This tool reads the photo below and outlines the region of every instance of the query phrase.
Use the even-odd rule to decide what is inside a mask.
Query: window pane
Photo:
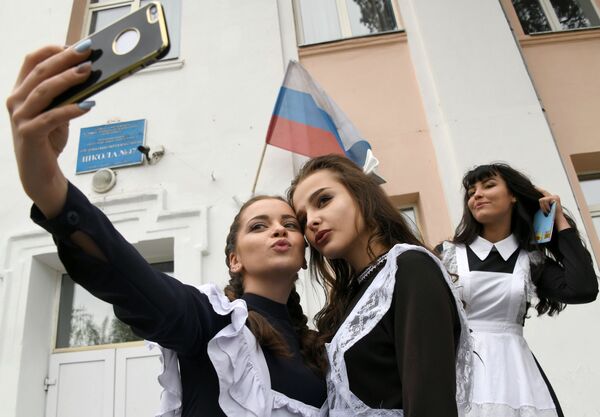
[[[390,0],[346,0],[347,7],[353,36],[357,36],[396,30],[397,26],[392,5]]]
[[[592,5],[589,0],[550,0],[551,3],[556,13],[563,30],[571,29],[584,28],[600,25],[600,21]]]
[[[400,211],[401,213],[404,217],[412,231],[420,240],[422,238],[421,233],[419,229],[417,224],[416,213],[415,209],[412,207],[408,207],[406,208],[401,208]]]
[[[522,27],[525,34],[540,32],[546,32],[551,30],[549,23],[538,1],[539,0],[512,0],[513,5],[520,21]]]
[[[298,6],[302,24],[304,44],[310,44],[324,42],[342,38],[339,21],[338,12],[335,0],[298,0]]]
[[[131,331],[130,327],[121,321],[115,316],[111,305],[94,297],[82,287],[75,282],[65,273],[62,278],[59,306],[59,314],[57,330],[56,348],[79,347],[115,343],[119,343],[142,340]],[[171,261],[152,265],[161,272],[172,273],[174,265]]]
[[[130,6],[121,6],[119,7],[110,8],[92,12],[92,16],[90,25],[88,34],[94,33],[106,27],[115,21],[124,16],[130,13]]]
[[[592,219],[598,236],[600,236],[600,214],[599,212],[596,216],[592,216]]]
[[[585,180],[579,181],[588,206],[600,205],[600,179],[593,179],[591,180]]]

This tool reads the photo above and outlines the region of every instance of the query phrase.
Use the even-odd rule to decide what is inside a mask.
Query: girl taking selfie
[[[305,246],[301,229],[293,211],[285,200],[269,197],[257,197],[246,203],[235,218],[227,238],[226,261],[231,278],[224,294],[213,285],[192,287],[154,269],[117,231],[105,215],[65,178],[56,160],[67,143],[69,121],[86,113],[94,102],[67,105],[44,111],[54,98],[70,87],[84,81],[90,75],[89,48],[48,46],[28,55],[23,64],[12,95],[6,100],[12,126],[15,154],[23,188],[34,203],[31,213],[33,220],[53,235],[60,259],[71,277],[96,297],[113,304],[116,316],[131,326],[135,334],[161,345],[165,369],[159,380],[164,388],[160,415],[192,417],[207,416],[317,416],[326,396],[324,376],[325,360],[314,331],[309,330],[294,283],[303,264]]]

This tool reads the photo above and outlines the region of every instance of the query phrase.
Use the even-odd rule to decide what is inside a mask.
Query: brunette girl
[[[89,45],[79,45],[71,48],[48,46],[28,55],[23,64],[14,91],[7,101],[12,125],[15,152],[23,189],[35,203],[31,213],[33,220],[53,235],[60,258],[72,278],[94,295],[114,305],[115,314],[132,328],[137,335],[160,344],[163,348],[165,371],[160,380],[165,388],[160,412],[170,416],[316,416],[325,400],[324,358],[315,339],[316,333],[308,328],[293,284],[304,261],[304,239],[294,212],[284,200],[270,197],[255,198],[244,205],[234,220],[227,239],[226,258],[231,278],[224,294],[213,285],[192,287],[153,269],[116,230],[104,214],[67,180],[56,161],[67,142],[68,121],[87,113],[93,102],[69,105],[45,111],[52,99],[70,87],[84,81],[90,74],[90,63],[78,64],[89,57]]]
[[[538,189],[524,175],[505,164],[480,165],[467,173],[463,179],[464,195],[464,213],[453,240],[438,247],[449,270],[459,275],[458,283],[475,342],[474,349],[477,353],[474,363],[472,408],[468,416],[517,416],[546,417],[563,415],[553,390],[523,337],[523,327],[528,309],[534,298],[538,299],[536,307],[538,314],[554,315],[563,310],[566,303],[588,303],[596,298],[598,286],[590,255],[583,245],[574,222],[563,211],[559,197]],[[540,208],[546,213],[550,212],[552,203],[556,205],[553,235],[549,243],[537,244],[534,237],[533,216]]]
[[[329,343],[327,350],[330,364],[328,375],[328,407],[331,416],[455,416],[466,404],[468,397],[468,378],[471,350],[462,307],[453,293],[451,282],[437,257],[428,251],[414,234],[380,187],[348,159],[334,154],[310,160],[295,178],[288,192],[288,197],[305,229],[305,235],[311,246],[311,269],[322,281],[328,292],[327,304],[317,315],[317,327],[324,341]]]

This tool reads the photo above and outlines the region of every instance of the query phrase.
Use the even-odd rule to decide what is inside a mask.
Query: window
[[[422,239],[422,235],[419,226],[418,227],[417,211],[415,206],[409,206],[405,207],[398,208],[400,212],[404,217],[412,231],[419,239]]]
[[[396,1],[392,0],[295,0],[294,5],[297,25],[298,45],[307,45],[373,34],[383,33],[400,30]]]
[[[90,0],[84,26],[85,30],[83,35],[86,36],[104,28],[114,21],[149,3],[149,0]],[[170,51],[162,60],[166,60],[178,58],[179,54],[180,0],[161,0],[165,12],[171,45]]]
[[[563,31],[567,30],[580,29],[600,26],[600,20],[598,11],[593,0],[512,0],[512,2],[525,34]]]
[[[111,305],[94,297],[82,287],[74,282],[68,274],[63,274],[61,284],[58,323],[57,327],[56,348],[69,348],[128,342],[142,340],[131,331],[130,327],[122,322],[115,316]],[[173,273],[174,262],[163,262],[152,264],[154,268],[169,274]]]
[[[590,213],[598,236],[600,236],[600,174],[596,178],[590,179],[581,179],[580,184],[587,203],[589,208]]]

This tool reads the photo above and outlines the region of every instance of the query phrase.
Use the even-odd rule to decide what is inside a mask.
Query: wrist
[[[555,225],[558,231],[561,231],[570,228],[571,226],[563,215],[561,214],[562,215],[556,217]]]

